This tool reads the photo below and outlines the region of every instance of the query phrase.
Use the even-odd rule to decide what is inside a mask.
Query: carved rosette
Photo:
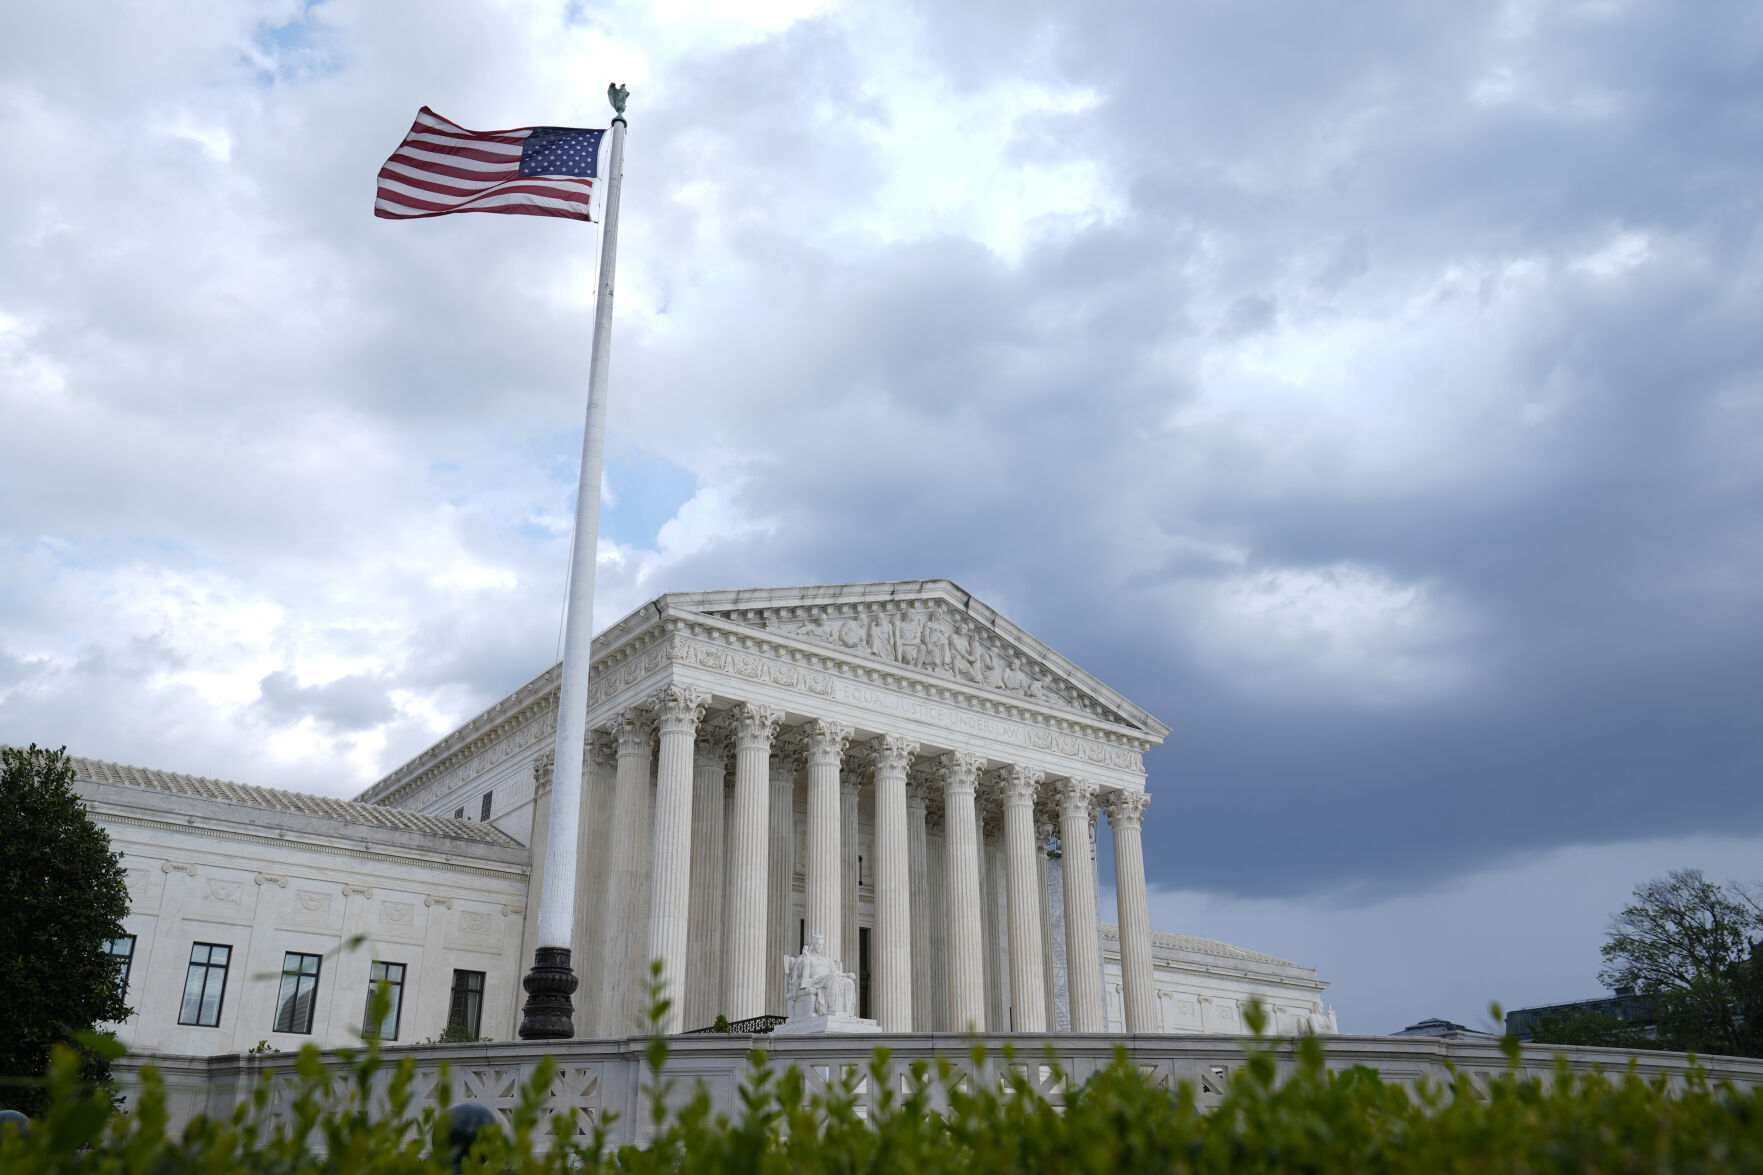
[[[1143,816],[1151,801],[1150,793],[1118,791],[1112,794],[1106,802],[1111,825],[1118,828],[1136,830],[1142,828]]]
[[[808,759],[811,764],[838,766],[854,731],[851,725],[828,719],[815,719],[807,724],[806,729]]]
[[[946,795],[960,792],[973,793],[976,788],[978,774],[984,763],[983,757],[970,752],[954,750],[940,755],[936,761],[943,791]]]
[[[759,747],[770,750],[784,715],[782,709],[755,703],[744,703],[734,708],[733,715],[737,748]]]
[[[650,702],[661,733],[694,733],[708,706],[710,695],[706,692],[689,686],[671,685],[658,692]]]

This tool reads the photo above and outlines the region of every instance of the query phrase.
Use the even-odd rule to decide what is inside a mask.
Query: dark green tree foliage
[[[89,1032],[97,1022],[121,1020],[128,1013],[115,965],[104,949],[105,940],[121,936],[129,902],[123,870],[105,832],[92,821],[72,789],[73,767],[66,753],[33,747],[28,749],[0,748],[0,1079],[0,1105],[32,1113],[46,1104],[41,1084],[53,1045]],[[98,1052],[83,1050],[83,1077],[91,1083],[108,1080],[108,1061]]]
[[[1763,960],[1759,956],[1758,941],[1763,938],[1763,909],[1755,890],[1733,881],[1722,887],[1706,880],[1701,870],[1678,870],[1636,888],[1633,902],[1613,917],[1602,953],[1605,963],[1598,978],[1609,987],[1631,987],[1651,999],[1658,1022],[1653,1047],[1710,1054],[1763,1057]],[[1551,1043],[1570,1043],[1550,1036]]]

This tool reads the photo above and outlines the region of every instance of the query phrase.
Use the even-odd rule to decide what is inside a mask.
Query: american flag
[[[396,219],[419,218],[469,211],[548,216],[592,220],[590,205],[603,130],[560,127],[532,127],[477,133],[446,120],[425,106],[420,110],[409,132],[379,172],[375,216]]]

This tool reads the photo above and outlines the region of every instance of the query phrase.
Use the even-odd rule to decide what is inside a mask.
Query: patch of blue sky
[[[600,526],[601,538],[623,545],[651,549],[656,547],[658,533],[698,491],[698,480],[692,472],[659,456],[638,451],[617,457],[609,455],[606,464],[606,481],[612,493],[611,500],[603,503]]]
[[[324,22],[313,20],[321,5],[307,0],[299,6],[299,16],[282,24],[260,23],[252,35],[252,47],[255,52],[246,55],[250,64],[256,69],[259,82],[267,86],[280,81],[317,79],[337,73],[342,67]]]

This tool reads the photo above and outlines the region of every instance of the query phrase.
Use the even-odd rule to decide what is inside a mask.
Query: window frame
[[[135,934],[124,934],[114,938],[106,939],[104,943],[105,952],[117,967],[121,998],[126,1002],[132,971],[133,956],[139,940]],[[115,949],[115,945],[126,941],[128,945],[127,953],[120,953]]]
[[[450,993],[447,1029],[457,1026],[466,1030],[473,1040],[480,1038],[487,972],[454,968]],[[461,1017],[461,1004],[462,998],[467,1006],[465,1010],[470,1020]],[[475,977],[475,990],[470,984]]]
[[[384,1041],[397,1041],[400,1032],[403,989],[407,978],[408,966],[403,963],[380,960],[373,960],[370,964],[368,991],[362,1019],[364,1036]],[[387,1013],[390,1024],[390,1031],[386,1033],[384,1021],[378,1025],[370,1025],[371,1004],[379,985],[383,981],[391,987],[391,1003]],[[392,979],[388,973],[393,968],[397,968],[397,979]],[[376,978],[374,974],[375,969],[384,969],[385,974]]]
[[[291,950],[285,952],[280,984],[276,999],[271,1032],[299,1035],[311,1035],[316,1019],[316,1007],[322,970],[322,955],[308,952]],[[304,1027],[298,1027],[300,1004],[303,992],[306,998]],[[286,1008],[288,1027],[282,1027]],[[311,971],[305,969],[309,962]],[[289,970],[296,965],[299,970]],[[293,983],[290,991],[290,979]]]
[[[488,789],[482,794],[480,808],[480,823],[487,823],[491,821],[493,789]]]
[[[229,979],[232,945],[196,941],[192,943],[177,1023],[181,1026],[208,1027],[219,1027],[224,1014],[224,1002]],[[215,997],[213,1018],[211,1022],[203,1020],[202,1009],[207,999],[209,984],[216,970],[219,974],[219,989]],[[197,973],[197,968],[201,968],[202,982],[197,994],[195,1019],[186,1019],[190,1009],[191,980]],[[218,963],[213,962],[213,953],[216,949],[226,951],[226,958]],[[210,953],[201,962],[196,959],[197,951],[204,948]]]

